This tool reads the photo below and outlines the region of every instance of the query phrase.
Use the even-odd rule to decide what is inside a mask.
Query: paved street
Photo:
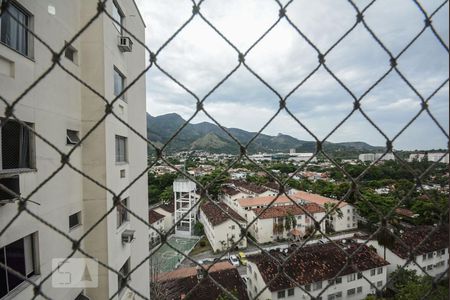
[[[238,251],[233,251],[225,253],[219,253],[215,254],[211,251],[207,251],[190,257],[198,262],[203,262],[210,263],[214,261],[214,259],[220,258],[220,260],[227,260],[229,255],[237,255]],[[275,242],[270,244],[267,244],[261,247],[265,250],[280,249],[284,249],[288,247],[295,242],[283,242],[279,243]],[[359,231],[355,231],[332,236],[330,238],[331,240],[335,240],[352,237],[356,233],[363,234]],[[256,246],[248,244],[250,245],[244,250],[240,250],[248,256],[260,253],[261,249],[260,251]],[[180,267],[188,267],[196,265],[189,260],[186,259],[181,262]],[[306,245],[311,244],[318,243],[320,240],[327,241],[326,239],[315,238],[307,242]],[[242,266],[238,267],[240,275],[246,275],[246,268]],[[303,242],[296,242],[297,244],[301,244]]]

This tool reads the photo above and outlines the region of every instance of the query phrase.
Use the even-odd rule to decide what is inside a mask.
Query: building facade
[[[381,290],[387,282],[387,268],[388,262],[384,260],[366,246],[341,239],[339,247],[331,243],[307,246],[293,255],[283,269],[302,289],[293,284],[285,275],[277,276],[278,270],[275,262],[266,255],[260,255],[250,258],[247,267],[247,291],[251,299],[263,290],[258,299],[312,299],[313,296],[317,299],[363,299],[369,294],[375,294],[377,289]],[[271,251],[272,256],[280,260],[291,254],[291,250],[286,252]],[[362,247],[354,254],[351,266],[345,267],[346,257],[344,253],[352,254],[358,247]],[[263,291],[266,286],[269,287]]]
[[[112,194],[105,187],[118,194],[123,190],[145,169],[147,158],[147,144],[115,118],[109,115],[70,155],[70,164],[79,171],[94,179],[96,183],[65,165],[27,201],[27,209],[75,240],[90,232],[81,241],[80,248],[115,270],[123,273],[134,268],[143,261],[148,253],[148,230],[146,225],[132,216],[126,209],[114,207]],[[53,1],[9,0],[8,11],[1,15],[0,68],[0,96],[10,104],[52,65],[52,53],[22,25],[26,26],[58,52],[97,12],[97,2],[88,0],[74,1],[65,0]],[[126,33],[105,14],[101,15],[66,49],[60,59],[61,65],[94,89],[109,102],[117,97],[113,110],[123,120],[144,136],[146,132],[145,78],[141,78],[124,94],[124,87],[138,76],[145,67],[145,49],[126,37]],[[18,102],[14,109],[14,115],[36,131],[63,152],[68,153],[105,114],[105,101],[60,68],[56,66]],[[12,120],[1,126],[1,154],[0,184],[25,197],[61,167],[61,155],[22,124]],[[72,251],[72,243],[66,238],[24,211],[0,236],[0,251],[6,254],[5,264],[12,268],[18,268],[23,275],[38,284],[52,269],[52,259],[68,257]],[[62,289],[53,287],[51,278],[42,283],[42,292],[53,299],[74,299],[82,294],[92,299],[125,298],[134,297],[115,273],[99,265],[98,287]],[[140,40],[145,41],[145,26],[134,1],[115,0],[106,2],[106,11]],[[144,220],[148,218],[147,179],[144,175],[122,194],[120,203]],[[27,282],[15,279],[7,274],[1,280],[0,297],[26,299],[33,298],[33,286]],[[0,204],[0,228],[4,228],[17,212],[16,197],[2,189]],[[130,276],[129,285],[144,295],[149,295],[148,278],[149,268],[144,264]],[[4,117],[5,105],[0,101],[0,119]],[[19,260],[8,259],[19,255]],[[83,256],[77,251],[75,258]]]

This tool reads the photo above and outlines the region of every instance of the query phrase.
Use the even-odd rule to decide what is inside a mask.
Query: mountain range
[[[207,122],[193,124],[189,123],[170,143],[165,151],[172,152],[195,150],[201,150],[213,153],[224,153],[235,154],[239,153],[239,147],[231,137],[217,125]],[[316,143],[312,141],[299,140],[291,136],[279,133],[275,136],[261,134],[252,142],[248,148],[249,154],[260,152],[272,153],[283,152],[287,153],[291,149],[296,149],[297,152],[315,152]],[[147,135],[149,140],[160,146],[166,143],[171,137],[185,122],[181,116],[175,113],[171,113],[154,117],[147,113]],[[377,152],[384,151],[384,147],[379,147],[370,145],[364,142],[349,142],[337,143],[325,142],[324,147],[325,150],[333,153],[340,152],[348,153]],[[246,145],[257,133],[235,128],[226,128],[241,144]]]

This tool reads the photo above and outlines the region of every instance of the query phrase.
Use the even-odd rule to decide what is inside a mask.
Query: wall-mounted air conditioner
[[[118,46],[121,52],[130,52],[132,51],[132,47],[133,43],[130,37],[120,36],[119,37]]]
[[[133,230],[127,229],[122,232],[122,243],[131,243],[134,239],[134,235],[135,231]]]

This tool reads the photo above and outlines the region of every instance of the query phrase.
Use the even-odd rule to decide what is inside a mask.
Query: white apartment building
[[[344,268],[346,261],[346,256],[342,250],[351,255],[361,245],[350,240],[340,240],[340,248],[331,243],[310,245],[295,253],[284,267],[284,271],[304,289],[299,288],[283,275],[274,280],[278,272],[277,264],[266,255],[259,255],[249,258],[247,265],[247,291],[250,298],[255,297],[264,287],[268,286],[258,298],[262,300],[271,299],[311,299],[311,295],[317,299],[329,300],[340,299],[363,299],[369,294],[375,294],[376,289],[382,289],[387,280],[387,268],[388,262],[364,245],[353,257],[352,264]],[[271,251],[272,256],[280,260],[291,254],[291,249],[287,253]]]
[[[250,234],[255,238],[258,243],[266,243],[274,241],[278,239],[297,238],[303,237],[307,232],[309,227],[315,228],[315,221],[320,221],[325,215],[325,210],[318,205],[313,203],[309,203],[307,204],[302,204],[301,207],[294,205],[288,205],[274,206],[270,207],[263,212],[264,208],[256,208],[248,212],[248,223],[257,218],[257,219],[249,229]],[[325,222],[320,223],[322,232],[325,232]],[[304,212],[308,212],[313,218],[312,218]]]
[[[66,165],[30,198],[26,208],[76,241],[95,225],[94,229],[81,241],[80,248],[115,270],[126,273],[142,262],[148,254],[148,227],[123,209],[114,209],[112,194]],[[13,0],[0,18],[0,96],[11,104],[52,65],[52,53],[14,19],[19,20],[44,40],[49,46],[58,51],[97,13],[97,1],[85,0],[78,1],[68,0],[49,1],[45,0]],[[105,115],[105,102],[56,65],[43,79],[20,100],[14,108],[14,114],[66,154]],[[145,68],[145,50],[130,38],[120,39],[126,33],[103,13],[98,18],[66,49],[60,59],[62,66],[91,86],[109,101],[122,94],[123,89]],[[70,165],[118,194],[145,170],[147,163],[147,144],[114,117],[108,116],[70,156]],[[38,284],[52,271],[52,259],[68,257],[72,251],[72,242],[24,211],[0,236],[0,250],[2,262]],[[24,198],[61,166],[61,155],[21,124],[11,119],[1,127],[0,183]],[[81,299],[83,294],[91,299],[108,299],[119,292],[113,299],[132,299],[133,295],[115,273],[99,265],[98,288],[53,288],[51,278],[42,283],[42,293],[53,299]],[[146,135],[145,78],[141,78],[114,104],[113,111],[142,135]],[[140,40],[145,41],[145,25],[134,1],[115,0],[106,2],[106,10]],[[148,206],[147,179],[144,175],[122,194],[121,203],[143,219],[147,219]],[[32,299],[34,294],[32,284],[4,273],[0,277],[0,299]],[[4,229],[17,213],[17,198],[0,188],[0,228]],[[147,264],[142,264],[129,278],[128,284],[143,295],[149,295],[149,272]],[[4,118],[5,104],[0,100],[0,118]],[[104,214],[108,216],[96,224]],[[74,257],[82,257],[78,251]]]
[[[365,161],[371,162],[375,160],[375,154],[373,153],[363,153],[358,156],[358,159],[363,162],[367,162]]]
[[[174,213],[175,209],[175,205],[173,200],[167,203],[164,203],[153,209],[153,210],[159,214],[164,216],[164,222],[163,227],[165,231],[165,232],[169,232],[175,223]]]
[[[159,213],[153,209],[149,211],[148,218],[148,222],[152,227],[149,228],[150,247],[160,243],[160,235],[158,232],[165,234],[165,220],[166,216],[162,214]]]
[[[340,201],[315,194],[302,191],[298,191],[288,196],[284,195],[278,197],[272,196],[250,198],[238,199],[231,206],[235,211],[249,222],[251,222],[254,218],[254,212],[251,214],[248,212],[267,207],[269,204],[272,208],[293,205],[292,201],[300,205],[311,204],[316,204],[321,207],[323,211],[326,211],[327,204],[331,207],[337,205],[336,211],[339,209],[342,215],[341,216],[336,212],[329,215],[327,219],[320,224],[324,226],[326,222],[330,222],[332,230],[338,232],[343,231],[354,230],[358,228],[357,219],[358,218],[356,209],[351,205],[343,201],[339,203]],[[258,234],[261,240],[269,241],[275,238],[271,235],[265,235],[266,233],[272,231],[267,229]],[[319,222],[325,214],[321,212],[315,216]],[[285,218],[287,215],[287,211],[285,211]],[[277,214],[282,211],[281,210],[276,212]]]
[[[201,206],[199,220],[204,226],[204,231],[214,251],[224,251],[230,249],[231,246],[241,238],[241,232],[240,228],[235,221],[237,221],[244,229],[246,225],[245,219],[241,217],[232,209],[224,203],[216,203],[235,220],[233,220],[226,214],[212,203],[208,202]],[[247,247],[247,241],[245,236],[237,245],[238,248],[243,248]]]
[[[440,161],[442,163],[449,163],[449,154],[447,153],[448,154],[441,152],[437,152],[435,153],[416,153],[410,154],[408,161],[418,160],[419,161],[423,160],[425,157],[426,156],[428,160],[428,161],[433,162]],[[441,161],[440,159],[442,158],[440,157],[443,157]]]
[[[404,267],[409,258],[409,249],[406,248],[405,245],[413,249],[420,243],[425,240],[420,246],[415,256],[415,262],[408,263],[405,268],[409,270],[415,270],[417,275],[425,275],[421,268],[425,270],[429,276],[437,276],[447,271],[449,259],[448,244],[449,246],[448,235],[448,227],[443,227],[438,229],[427,239],[428,234],[434,229],[432,226],[419,226],[406,230],[400,237],[403,243],[396,240],[392,247],[386,248],[386,259],[390,264],[388,268],[388,273],[395,271],[398,266]],[[384,247],[379,245],[376,240],[371,240],[367,244],[374,246],[380,256],[384,256]]]

